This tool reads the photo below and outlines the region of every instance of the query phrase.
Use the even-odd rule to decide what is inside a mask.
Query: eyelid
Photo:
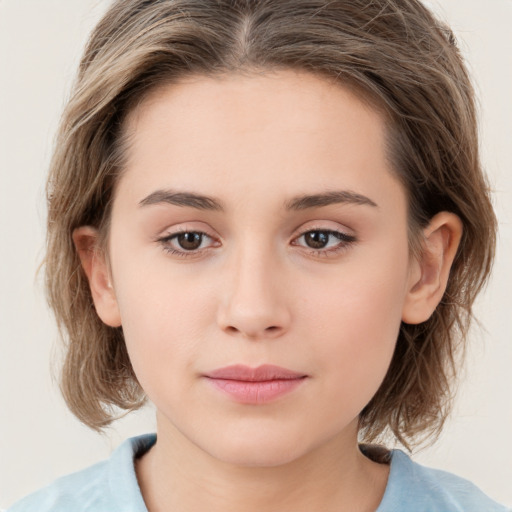
[[[292,240],[299,238],[305,234],[311,232],[323,232],[338,233],[347,239],[356,240],[356,235],[353,229],[350,229],[349,227],[335,223],[331,221],[314,221],[310,224],[306,223],[301,225],[294,233]]]
[[[348,237],[355,237],[354,231],[346,226],[343,226],[337,223],[327,222],[324,224],[318,221],[310,224],[302,224],[295,232],[292,238],[295,238],[309,232],[313,231],[336,232],[346,235]]]
[[[160,234],[155,237],[155,241],[164,239],[168,239],[176,235],[184,233],[197,233],[205,235],[214,240],[218,239],[220,238],[212,234],[208,228],[193,226],[187,223],[183,223],[185,224],[180,224],[175,227],[170,227],[163,230]]]

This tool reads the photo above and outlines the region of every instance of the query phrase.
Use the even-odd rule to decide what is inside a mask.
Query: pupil
[[[323,248],[328,242],[328,237],[329,237],[328,233],[320,231],[314,231],[306,234],[306,241],[311,247],[316,248]]]
[[[202,235],[198,233],[183,233],[178,236],[178,241],[180,245],[183,249],[194,250],[198,248],[201,244],[202,239]]]

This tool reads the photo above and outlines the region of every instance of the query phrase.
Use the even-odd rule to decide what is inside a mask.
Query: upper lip
[[[264,365],[254,368],[243,365],[234,365],[214,370],[205,374],[206,377],[215,379],[234,380],[250,382],[259,382],[277,380],[289,380],[302,378],[307,376],[305,374],[299,373],[288,369],[273,365]]]

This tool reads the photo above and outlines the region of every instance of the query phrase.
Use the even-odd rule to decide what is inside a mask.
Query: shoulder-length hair
[[[71,237],[74,228],[91,224],[107,237],[113,189],[123,169],[123,122],[126,115],[154,88],[190,75],[214,76],[228,73],[288,69],[308,71],[350,88],[382,112],[386,123],[389,159],[408,196],[411,250],[421,250],[418,233],[438,211],[455,212],[463,222],[462,240],[452,268],[445,296],[429,320],[418,325],[402,324],[389,371],[373,399],[360,413],[361,440],[373,441],[389,431],[405,446],[438,434],[451,406],[451,386],[471,319],[473,301],[488,277],[494,254],[496,221],[480,162],[474,94],[471,82],[452,32],[417,0],[116,0],[94,30],[81,61],[78,77],[62,118],[51,164],[47,192],[49,210],[46,267],[47,294],[65,341],[66,355],[62,373],[61,390],[72,412],[84,423],[97,430],[109,424],[120,410],[136,410],[146,399],[133,371],[120,328],[110,328],[101,322],[95,311],[88,284]]]

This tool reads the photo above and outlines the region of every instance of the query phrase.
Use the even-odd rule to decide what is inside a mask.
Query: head
[[[323,91],[334,101],[355,102],[357,113],[367,112],[367,127],[374,126],[385,168],[403,196],[408,262],[424,262],[429,251],[427,235],[451,215],[460,225],[441,290],[431,301],[431,310],[408,308],[396,324],[396,336],[384,357],[385,369],[357,416],[361,438],[369,442],[390,431],[405,445],[438,432],[449,410],[456,351],[463,347],[475,298],[491,269],[495,236],[495,220],[479,159],[473,90],[451,32],[417,1],[358,2],[306,0],[200,2],[195,0],[154,1],[126,0],[115,2],[92,35],[83,58],[74,91],[63,117],[49,176],[48,252],[46,266],[48,295],[67,344],[62,383],[63,394],[72,411],[87,425],[99,429],[111,423],[117,407],[128,411],[140,407],[146,398],[129,356],[123,321],[101,319],[91,291],[88,253],[112,266],[104,286],[121,287],[115,282],[114,231],[125,191],[132,178],[133,156],[139,146],[136,131],[146,129],[153,108],[172,109],[173,94],[183,103],[193,91],[205,107],[217,86],[219,102],[223,92],[236,90],[251,99],[249,84],[262,84],[280,106],[278,82],[304,84],[290,95],[309,112],[317,110],[307,99]],[[283,191],[294,178],[283,172]]]

